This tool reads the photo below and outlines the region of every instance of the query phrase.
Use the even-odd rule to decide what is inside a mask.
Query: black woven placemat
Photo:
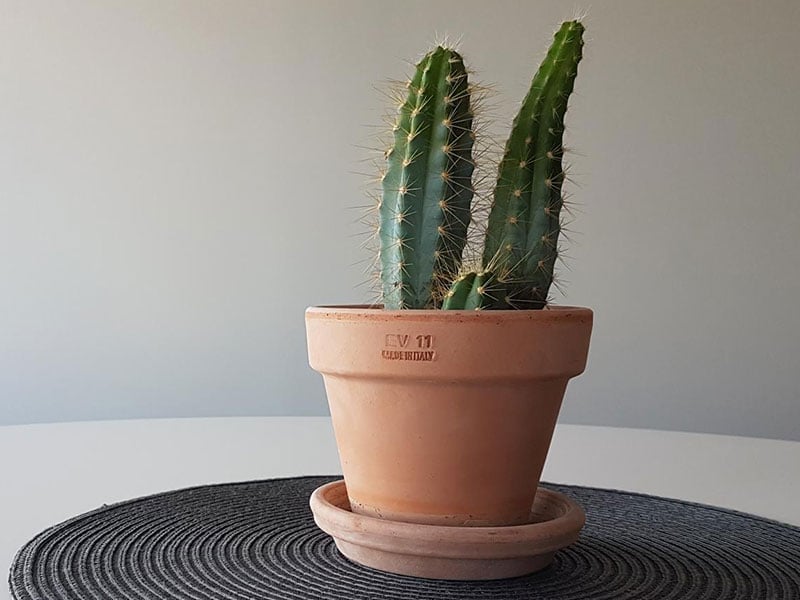
[[[587,512],[587,524],[578,543],[558,553],[552,566],[538,574],[509,580],[484,582],[441,582],[390,575],[353,564],[339,554],[330,538],[316,527],[307,504],[314,488],[338,477],[304,477],[199,487],[151,496],[97,509],[46,530],[18,551],[10,573],[11,593],[16,600],[212,599],[217,600],[300,599],[304,600],[391,599],[548,600],[618,599],[800,600],[800,528],[711,507],[624,492],[545,484],[578,500]]]

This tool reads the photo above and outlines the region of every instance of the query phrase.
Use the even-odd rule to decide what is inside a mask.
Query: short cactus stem
[[[508,283],[501,280],[495,273],[488,271],[466,273],[457,278],[446,295],[442,308],[446,310],[485,310],[510,308],[509,297],[511,287]]]

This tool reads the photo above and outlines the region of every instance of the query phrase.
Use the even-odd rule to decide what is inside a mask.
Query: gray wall
[[[360,145],[369,145],[384,102],[373,85],[405,74],[404,59],[413,59],[441,33],[463,38],[460,47],[483,80],[496,84],[496,130],[503,134],[558,21],[572,15],[562,2],[357,2],[0,0],[0,423],[164,416],[325,414],[326,407],[320,378],[306,367],[302,314],[305,305],[366,300],[360,269],[353,206],[363,204]],[[571,386],[563,414],[566,422],[622,425],[800,439],[800,243],[800,117],[800,74],[796,37],[800,22],[800,3],[795,1],[629,1],[594,2],[587,21],[589,42],[568,119],[578,207],[562,303],[589,305],[597,312],[589,370]]]

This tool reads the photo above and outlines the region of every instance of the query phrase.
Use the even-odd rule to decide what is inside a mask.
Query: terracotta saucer
[[[426,525],[392,521],[351,513],[344,481],[340,480],[319,487],[312,494],[310,504],[317,526],[333,537],[339,551],[352,561],[371,568],[398,574],[432,579],[471,580],[499,579],[519,576],[539,571],[550,564],[556,551],[575,542],[585,522],[584,510],[576,503],[562,494],[539,487],[536,495],[529,524],[501,527],[473,527]]]

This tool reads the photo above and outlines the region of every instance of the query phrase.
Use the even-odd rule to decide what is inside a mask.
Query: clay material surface
[[[323,374],[344,477],[353,513],[392,520],[433,525],[507,526],[527,523],[568,380],[585,370],[592,323],[592,310],[575,307],[554,307],[543,310],[475,311],[415,310],[393,311],[364,307],[315,307],[305,311],[310,365]]]
[[[538,489],[527,524],[501,527],[462,527],[416,524],[380,519],[351,512],[344,481],[340,480],[320,486],[311,494],[310,505],[317,525],[333,537],[339,551],[352,561],[371,568],[403,575],[434,579],[463,580],[483,580],[516,577],[539,571],[550,564],[556,551],[576,541],[585,522],[584,512],[579,505],[562,494],[542,488]]]

